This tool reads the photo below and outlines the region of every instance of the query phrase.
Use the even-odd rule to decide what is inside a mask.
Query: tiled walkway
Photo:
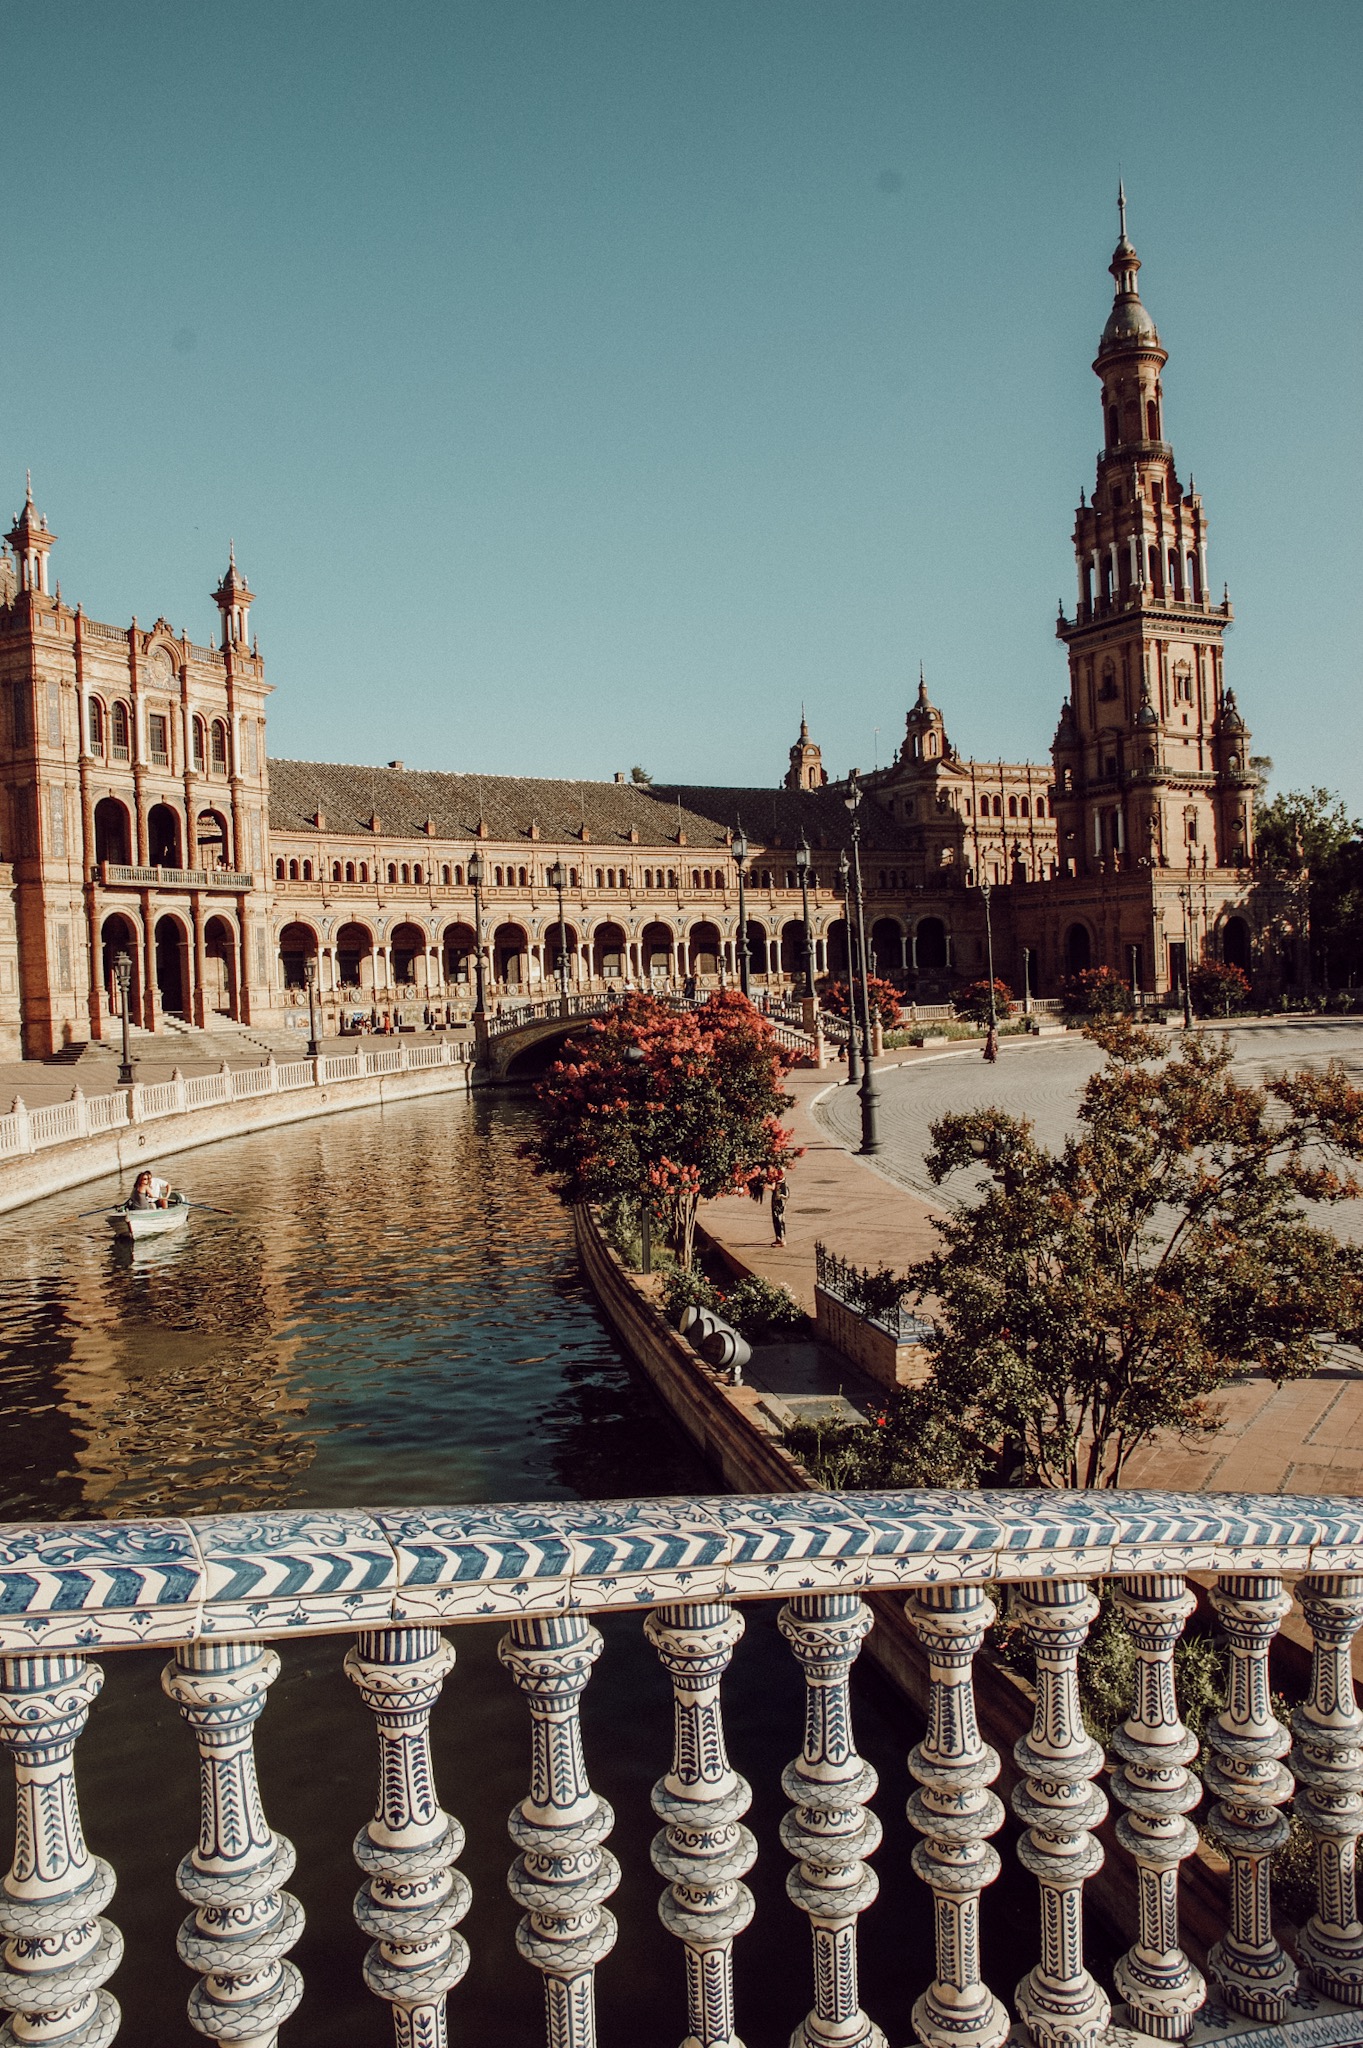
[[[1032,1091],[1042,1136],[1054,1141],[1063,1125],[1063,1108],[1093,1064],[1092,1049],[1079,1040],[1007,1044],[997,1069],[984,1068],[977,1046],[960,1055],[895,1054],[881,1066],[887,1156],[883,1171],[858,1158],[839,1139],[857,1140],[857,1097],[831,1073],[795,1072],[786,1084],[796,1099],[790,1118],[805,1154],[792,1171],[786,1247],[772,1247],[769,1210],[742,1198],[712,1203],[702,1213],[706,1228],[755,1271],[785,1284],[812,1312],[816,1239],[863,1266],[903,1269],[934,1246],[933,1209],[915,1185],[929,1187],[921,1162],[927,1124],[934,1115],[991,1097],[1024,1114]],[[1363,1374],[1341,1353],[1311,1379],[1275,1388],[1267,1378],[1250,1377],[1223,1396],[1224,1424],[1214,1436],[1186,1444],[1166,1440],[1132,1460],[1128,1485],[1363,1496]],[[1254,1025],[1237,1034],[1237,1051],[1247,1070],[1299,1065],[1338,1055],[1352,1072],[1363,1068],[1363,1025],[1344,1020],[1301,1026]]]

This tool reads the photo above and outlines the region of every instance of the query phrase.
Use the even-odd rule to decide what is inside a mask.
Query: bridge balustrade
[[[675,1691],[675,1740],[653,1787],[661,1918],[678,1942],[678,2017],[693,2048],[734,2048],[733,1965],[756,1909],[744,1880],[758,1851],[744,1820],[751,1794],[726,1752],[721,1694],[750,1602],[780,1600],[779,1624],[803,1675],[807,1708],[783,1773],[788,1892],[810,1923],[809,2013],[793,2038],[803,2048],[872,2048],[913,2035],[926,2048],[1002,2048],[1017,2022],[1036,2048],[1095,2048],[1114,2021],[1157,2041],[1222,2039],[1347,2043],[1363,2039],[1363,1943],[1353,1879],[1363,1818],[1363,1726],[1350,1673],[1350,1646],[1363,1621],[1363,1502],[1225,1495],[917,1492],[347,1511],[7,1527],[0,1549],[0,1743],[11,1753],[18,1792],[14,1860],[0,1890],[0,2005],[14,2016],[5,2040],[105,2046],[117,2033],[115,1870],[85,1846],[74,1756],[102,1682],[100,1657],[151,1644],[167,1650],[163,1682],[199,1752],[201,1809],[175,1880],[187,1908],[176,1946],[192,1977],[190,2024],[213,2039],[268,2048],[304,1993],[290,1954],[304,1920],[289,1886],[295,1850],[265,1817],[252,1737],[280,1665],[273,1643],[291,1636],[353,1635],[344,1668],[373,1716],[377,1750],[375,1810],[354,1839],[367,1992],[391,2008],[397,2048],[444,2048],[448,2003],[468,1965],[462,1826],[441,1806],[432,1771],[429,1724],[447,1686],[457,1712],[459,1626],[501,1616],[500,1658],[528,1721],[527,1791],[509,1818],[518,1955],[542,1976],[549,2048],[592,2048],[596,1972],[609,1968],[620,1869],[607,1845],[615,1815],[592,1786],[579,1709],[604,1645],[593,1614],[634,1610]],[[872,1624],[868,1593],[899,1594],[931,1674],[926,1733],[909,1751],[914,1870],[935,1901],[935,1975],[910,2013],[864,2014],[857,1985],[857,1920],[877,1895],[872,1858],[895,1814],[876,1815],[877,1774],[857,1753],[848,1678]],[[1014,1989],[981,1978],[980,1897],[1000,1874],[999,1760],[976,1716],[972,1667],[1006,1602],[1036,1655],[1035,1720],[1014,1748],[1020,1864],[1036,1883],[1041,1960]],[[1174,1651],[1194,1605],[1187,1578],[1205,1573],[1230,1658],[1226,1699],[1205,1725],[1206,1834],[1230,1862],[1226,1922],[1201,1974],[1179,1941],[1179,1869],[1198,1847],[1196,1743],[1180,1719]],[[1121,1808],[1115,1835],[1139,1882],[1140,1923],[1114,1971],[1117,2014],[1085,1957],[1084,1900],[1110,1798]],[[1083,1723],[1077,1662],[1107,1584],[1136,1642],[1131,1706],[1106,1755]],[[1274,1931],[1270,1866],[1294,1808],[1315,1843],[1316,1907],[1290,1955]],[[1284,1726],[1269,1689],[1268,1651],[1291,1606],[1290,1577],[1314,1646],[1309,1696]]]

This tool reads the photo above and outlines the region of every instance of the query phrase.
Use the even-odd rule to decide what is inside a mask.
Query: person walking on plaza
[[[983,1052],[983,1059],[989,1063],[996,1063],[999,1055],[999,1044],[997,1028],[991,1024],[986,1036]]]
[[[772,1186],[770,1204],[774,1234],[773,1247],[784,1246],[786,1241],[785,1215],[788,1197],[788,1185],[783,1173]]]

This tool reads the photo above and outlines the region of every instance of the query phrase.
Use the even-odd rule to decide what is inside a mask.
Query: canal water
[[[0,1219],[0,1512],[5,1519],[184,1514],[290,1507],[629,1497],[718,1490],[719,1482],[616,1348],[576,1270],[567,1215],[516,1155],[532,1112],[526,1103],[483,1095],[362,1111],[190,1152],[160,1169],[227,1216],[196,1214],[184,1236],[127,1254],[87,1212],[116,1193],[110,1180]],[[306,1931],[294,1953],[308,1988],[281,2041],[297,2048],[358,2048],[391,2040],[389,2014],[362,1989],[351,1841],[373,1807],[375,1742],[367,1711],[341,1670],[345,1639],[321,1638],[283,1645],[283,1668],[257,1736],[268,1818],[295,1842]],[[111,1985],[125,2012],[121,2039],[149,2048],[195,2040],[183,2013],[191,1976],[175,1958],[175,1865],[197,1834],[193,1741],[158,1686],[164,1652],[107,1655],[105,1687],[76,1755],[91,1846],[114,1862],[120,1886],[109,1913],[126,1935],[126,1958]],[[439,1793],[468,1830],[470,1974],[451,1996],[452,2035],[530,2047],[542,2040],[540,1979],[514,1952],[505,1816],[527,1788],[528,1714],[496,1660],[496,1625],[454,1630],[458,1660],[433,1723]],[[612,1617],[583,1712],[589,1770],[617,1813],[619,1945],[597,1974],[600,2032],[606,2048],[678,2042],[685,2033],[680,1947],[658,1922],[649,1791],[671,1755],[670,1690],[636,1616]],[[725,1694],[731,1752],[754,1790],[756,1920],[737,1945],[738,2029],[750,2048],[779,2048],[811,2003],[808,1927],[785,1897],[779,1773],[800,1747],[802,1687],[767,1603],[751,1605]],[[858,1742],[881,1774],[881,1898],[863,1920],[863,2001],[892,2039],[908,2040],[910,2006],[931,1975],[931,1900],[909,1869],[906,1751],[922,1730],[869,1669],[856,1679]],[[986,1974],[1003,1996],[1035,1958],[1035,1901],[1005,1846],[1005,1879],[985,1903]]]

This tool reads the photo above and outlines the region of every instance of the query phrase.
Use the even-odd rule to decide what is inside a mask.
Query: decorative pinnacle
[[[1123,180],[1119,174],[1118,204],[1119,208],[1119,239],[1126,239],[1126,204]]]

